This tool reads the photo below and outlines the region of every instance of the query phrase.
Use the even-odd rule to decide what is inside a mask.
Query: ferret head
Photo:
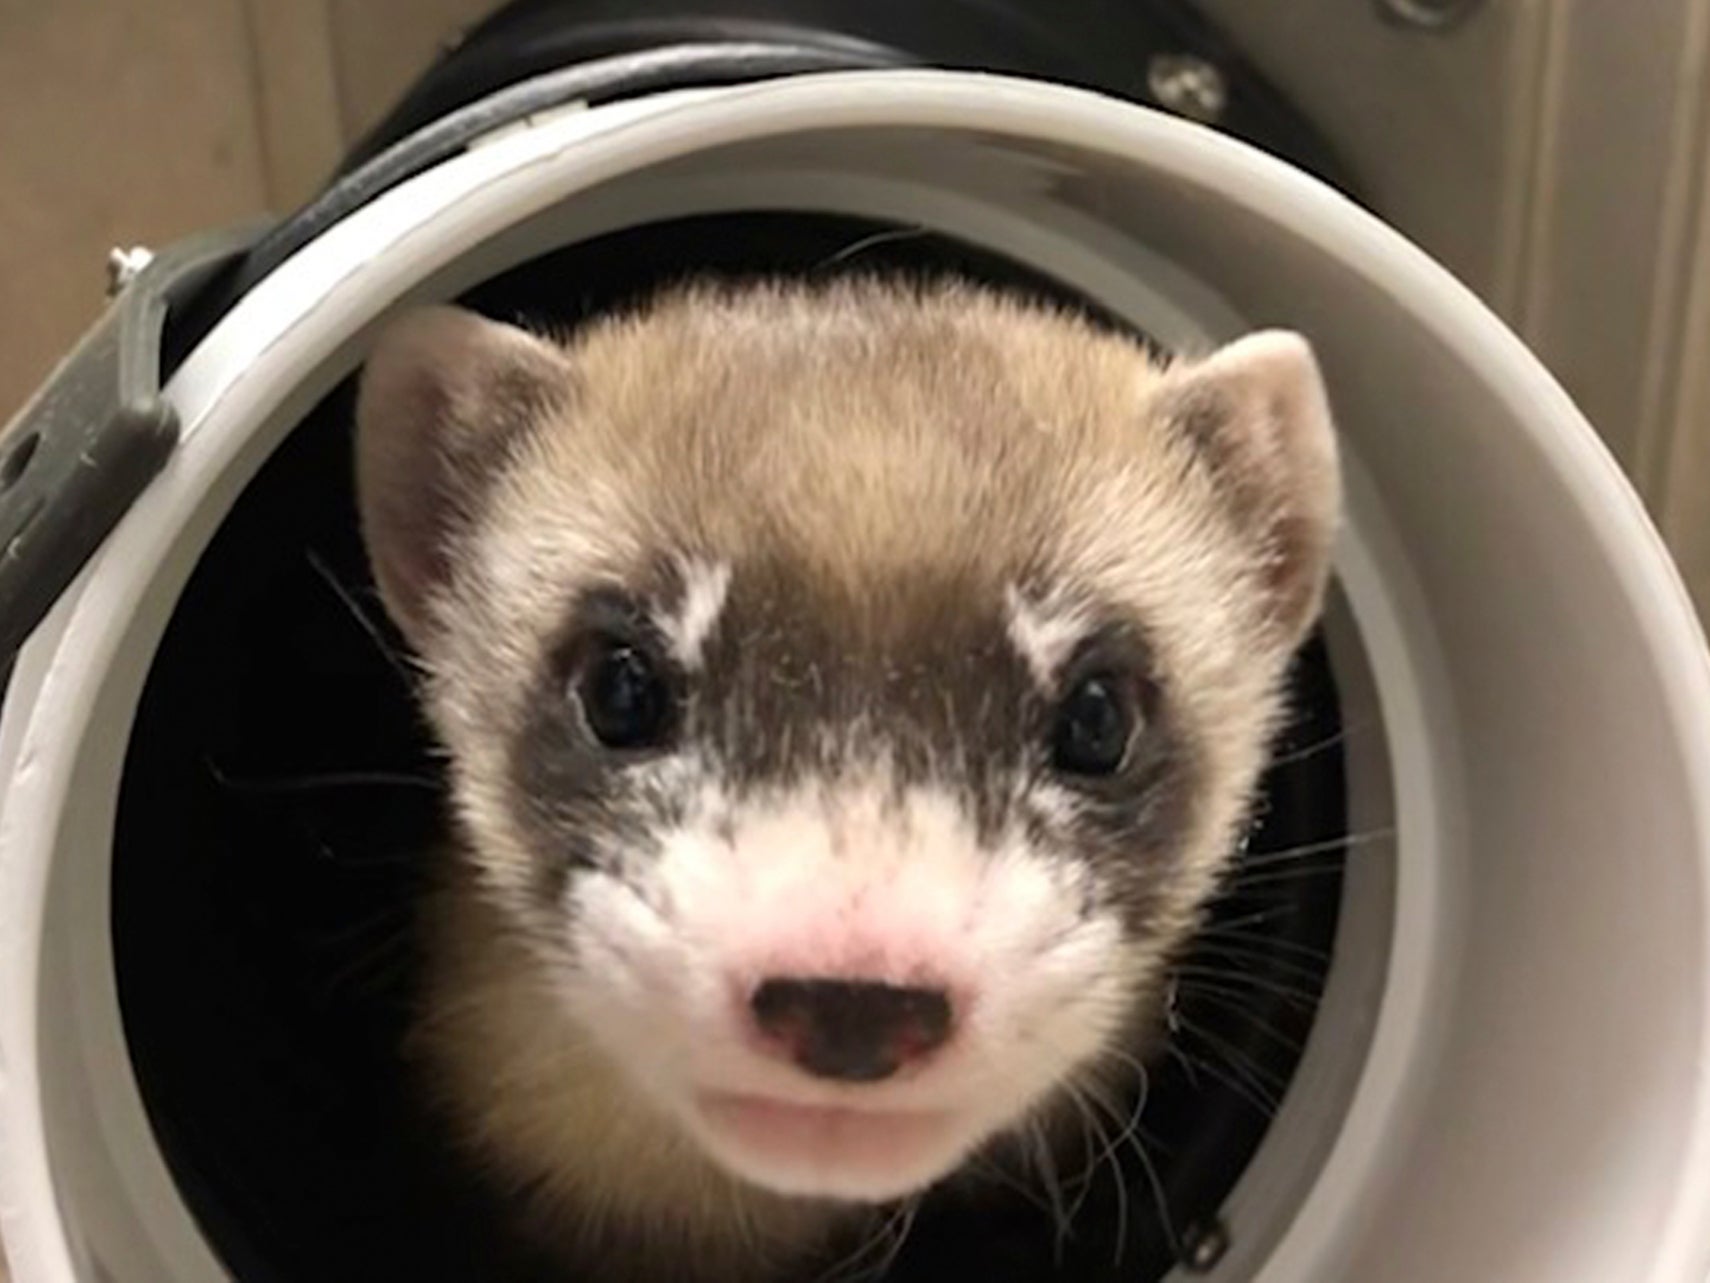
[[[687,290],[556,343],[452,308],[412,312],[382,332],[360,388],[358,470],[365,532],[381,594],[426,671],[425,706],[451,758],[457,816],[494,922],[524,943],[533,981],[555,997],[536,1013],[542,1037],[571,1026],[713,1162],[741,1180],[785,1194],[880,1202],[928,1185],[1122,1054],[1162,1003],[1167,969],[1225,872],[1277,719],[1286,664],[1318,613],[1339,500],[1335,446],[1319,372],[1307,343],[1288,333],[1258,333],[1200,360],[1158,366],[1141,346],[1070,317],[966,288],[848,284]]]

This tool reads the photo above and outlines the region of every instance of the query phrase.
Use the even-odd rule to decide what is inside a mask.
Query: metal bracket
[[[161,395],[163,338],[170,311],[247,251],[264,229],[253,224],[189,237],[157,253],[124,282],[102,316],[0,435],[0,673],[173,451],[180,431],[176,413]]]

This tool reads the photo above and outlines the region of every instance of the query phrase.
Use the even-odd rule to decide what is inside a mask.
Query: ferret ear
[[[1163,411],[1193,442],[1207,460],[1233,508],[1237,523],[1260,543],[1271,600],[1270,614],[1288,646],[1299,645],[1318,615],[1328,578],[1331,549],[1340,517],[1342,491],[1337,443],[1323,377],[1311,345],[1300,335],[1284,331],[1261,331],[1236,340],[1201,360],[1171,368],[1161,389]]]
[[[446,579],[451,548],[462,526],[474,517],[487,484],[519,436],[569,391],[570,371],[562,350],[515,327],[487,320],[465,310],[441,306],[405,312],[382,328],[360,378],[356,409],[356,483],[363,534],[377,585],[389,613],[413,644],[420,644],[429,600]]]

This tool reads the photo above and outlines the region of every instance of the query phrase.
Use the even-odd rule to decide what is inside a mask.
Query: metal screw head
[[[1189,54],[1156,54],[1147,66],[1147,83],[1149,91],[1157,103],[1175,114],[1203,123],[1213,123],[1219,120],[1227,109],[1229,93],[1227,79],[1219,68],[1205,59]]]
[[[461,48],[467,41],[470,28],[460,26],[444,37],[440,42],[438,49],[439,55],[443,57],[448,56]]]
[[[1231,1244],[1227,1229],[1220,1221],[1212,1221],[1207,1224],[1191,1227],[1182,1235],[1182,1264],[1190,1273],[1201,1274],[1208,1273],[1218,1265],[1227,1253]]]
[[[1458,23],[1479,6],[1481,0],[1375,0],[1380,12],[1393,22],[1427,30],[1444,30]]]
[[[114,247],[109,251],[106,262],[107,278],[107,292],[109,297],[116,296],[149,265],[153,257],[152,251],[143,246],[133,246],[128,248]]]

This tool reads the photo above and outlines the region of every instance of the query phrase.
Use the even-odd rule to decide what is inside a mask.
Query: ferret
[[[810,1277],[854,1227],[926,1190],[961,1180],[1006,1137],[1064,1115],[1073,1090],[1131,1066],[1157,1039],[1170,970],[1232,862],[1284,703],[1285,670],[1320,613],[1340,504],[1338,447],[1314,349],[1293,332],[1254,332],[1202,357],[1162,361],[1140,341],[1062,310],[977,287],[875,279],[684,286],[555,338],[446,306],[409,311],[382,326],[360,380],[355,464],[362,526],[379,595],[421,666],[423,711],[447,758],[456,833],[427,925],[427,981],[411,1045],[441,1116],[575,1277],[726,1282]]]

